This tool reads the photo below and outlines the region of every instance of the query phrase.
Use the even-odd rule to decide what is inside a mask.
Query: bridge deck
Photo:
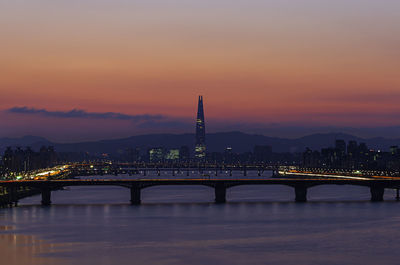
[[[335,185],[351,185],[368,186],[381,185],[388,188],[400,186],[400,179],[348,179],[326,178],[321,179],[309,178],[302,179],[296,178],[289,179],[287,178],[268,178],[264,179],[256,178],[234,178],[186,178],[180,179],[146,178],[140,179],[75,179],[53,180],[30,180],[8,181],[0,181],[0,186],[30,186],[34,187],[43,186],[54,186],[105,185],[114,185],[127,186],[140,184],[153,186],[156,185],[202,185],[213,186],[219,184],[224,184],[225,186],[248,185],[287,185],[291,186],[300,185],[311,186],[332,184]]]
[[[141,189],[153,186],[166,185],[202,185],[214,188],[215,192],[215,201],[219,203],[226,201],[226,190],[232,187],[242,185],[285,185],[293,187],[295,192],[295,200],[299,202],[303,202],[307,200],[307,189],[314,186],[321,185],[349,185],[366,186],[370,188],[372,201],[383,201],[384,188],[400,189],[400,179],[396,178],[391,179],[355,178],[351,179],[341,178],[267,178],[263,179],[257,178],[233,178],[189,178],[177,179],[171,178],[167,179],[146,177],[141,179],[73,179],[51,180],[29,180],[7,181],[0,181],[0,185],[6,193],[0,197],[0,204],[17,204],[18,200],[25,196],[30,196],[38,193],[42,193],[42,205],[51,205],[51,191],[63,188],[69,186],[96,186],[100,185],[104,186],[109,185],[126,187],[130,189],[131,193],[131,200],[132,204],[139,204],[141,200]]]

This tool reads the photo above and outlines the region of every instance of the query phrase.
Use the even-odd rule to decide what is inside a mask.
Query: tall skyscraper
[[[204,160],[205,158],[206,153],[205,136],[205,122],[204,117],[203,100],[203,96],[199,96],[198,103],[198,108],[196,124],[196,136],[195,151],[195,155],[196,159],[200,160]]]

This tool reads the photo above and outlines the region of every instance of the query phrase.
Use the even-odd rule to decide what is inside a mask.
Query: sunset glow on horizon
[[[366,0],[338,1],[305,0],[261,1],[132,1],[122,0],[42,1],[5,1],[0,4],[0,72],[1,136],[31,134],[54,135],[63,130],[62,138],[80,139],[78,135],[96,131],[100,137],[121,136],[160,131],[193,132],[197,95],[204,95],[206,120],[210,122],[209,131],[243,129],[246,125],[261,129],[268,125],[323,127],[363,127],[400,126],[400,72],[400,1],[381,1]],[[60,119],[34,114],[9,112],[14,106],[67,112],[77,108],[94,114],[110,112],[131,115],[163,115],[165,126],[157,121],[140,128],[126,121],[77,118]],[[121,128],[116,134],[109,128],[114,126]],[[78,126],[81,131],[70,129]]]

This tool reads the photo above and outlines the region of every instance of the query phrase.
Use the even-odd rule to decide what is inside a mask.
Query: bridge
[[[279,170],[277,166],[250,166],[246,165],[240,166],[219,166],[215,165],[212,167],[191,167],[159,167],[155,166],[151,167],[135,167],[123,164],[105,165],[81,165],[70,167],[68,170],[70,176],[74,176],[113,175],[117,176],[125,174],[130,176],[135,175],[140,175],[145,177],[148,175],[154,175],[161,176],[162,173],[167,173],[172,176],[179,175],[186,175],[187,177],[200,174],[211,174],[215,176],[226,174],[230,176],[240,173],[242,175],[246,177],[248,172],[257,172],[257,176],[261,176],[266,172],[275,171]]]
[[[307,189],[320,185],[349,185],[364,186],[370,189],[371,197],[371,201],[383,201],[383,197],[385,189],[397,189],[397,199],[399,199],[400,178],[381,179],[363,178],[359,177],[351,178],[336,178],[332,177],[316,178],[312,178],[304,176],[303,178],[241,178],[237,179],[227,178],[193,178],[171,179],[150,178],[142,179],[73,179],[51,180],[30,180],[8,181],[0,181],[0,186],[4,194],[1,198],[0,204],[5,205],[17,205],[19,199],[37,194],[41,194],[41,205],[51,205],[51,191],[58,190],[71,186],[119,186],[124,187],[130,190],[131,204],[137,205],[141,203],[141,190],[149,187],[167,185],[200,185],[209,187],[214,189],[216,203],[222,203],[226,202],[226,192],[229,188],[242,185],[284,185],[292,187],[294,190],[296,202],[307,202]]]

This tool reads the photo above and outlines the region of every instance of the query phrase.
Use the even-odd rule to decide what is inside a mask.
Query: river
[[[400,244],[400,202],[395,201],[395,191],[386,190],[384,202],[370,202],[369,190],[365,187],[345,186],[322,186],[309,189],[308,203],[294,203],[294,189],[283,186],[241,186],[228,189],[226,204],[215,204],[213,190],[207,187],[195,186],[167,186],[146,188],[142,192],[142,205],[134,206],[129,204],[130,194],[128,188],[99,186],[95,187],[73,187],[52,193],[52,207],[41,207],[39,195],[21,200],[18,207],[0,209],[0,254],[7,265],[46,264],[85,264],[89,265],[128,264],[265,264],[398,264]]]

